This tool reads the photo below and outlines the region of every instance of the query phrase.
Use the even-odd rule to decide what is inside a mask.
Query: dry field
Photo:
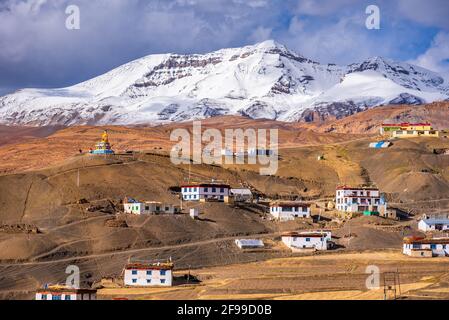
[[[191,271],[191,273],[203,281],[199,284],[175,286],[170,288],[104,288],[99,291],[99,298],[106,299],[125,297],[129,299],[276,299],[303,300],[373,300],[384,299],[383,282],[383,277],[381,274],[380,289],[368,290],[365,283],[368,276],[366,272],[367,266],[372,265],[379,267],[381,273],[399,271],[400,285],[397,289],[401,299],[449,299],[449,261],[444,258],[427,259],[411,258],[403,255],[397,250],[391,251],[373,251],[325,254],[304,257],[280,258],[252,263],[207,268]],[[181,275],[187,272],[186,270],[175,273]]]

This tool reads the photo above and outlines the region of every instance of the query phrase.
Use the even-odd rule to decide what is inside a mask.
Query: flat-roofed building
[[[311,218],[311,205],[298,201],[275,201],[270,203],[270,214],[276,219],[280,221],[286,221],[293,220],[297,218]]]
[[[138,262],[134,263],[129,263],[125,266],[124,271],[124,282],[125,286],[137,286],[141,287],[154,286],[172,286],[173,280],[173,276],[172,271],[174,267],[173,263],[169,262]]]
[[[229,197],[230,185],[226,184],[214,183],[203,183],[199,184],[182,185],[181,187],[182,199],[185,201],[214,201],[227,202]]]
[[[89,289],[73,288],[63,285],[47,285],[37,290],[35,296],[35,300],[92,300],[96,300],[96,296],[97,290],[93,289]]]
[[[443,238],[434,238],[430,239],[422,238],[404,238],[403,245],[403,254],[415,257],[420,257],[449,256],[449,238],[445,237]]]
[[[331,240],[332,236],[330,231],[309,231],[307,232],[292,232],[286,233],[282,235],[282,242],[294,252],[313,251],[321,251],[328,250],[331,244]]]
[[[173,204],[165,203],[157,201],[139,201],[132,198],[126,197],[123,203],[124,208],[124,212],[130,214],[138,214],[136,215],[145,214],[175,214],[181,211],[179,206]]]
[[[366,213],[366,215],[372,215],[377,214],[383,216],[387,209],[387,204],[381,195],[378,188],[359,187],[340,186],[336,188],[336,207],[338,211],[354,213]]]

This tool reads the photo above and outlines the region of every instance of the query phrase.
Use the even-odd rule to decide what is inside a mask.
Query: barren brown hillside
[[[393,207],[405,208],[418,216],[423,213],[449,210],[449,156],[432,152],[436,148],[449,148],[449,139],[443,137],[393,140],[389,149],[369,149],[368,144],[379,139],[375,134],[354,134],[358,132],[371,132],[362,126],[352,134],[327,132],[310,124],[294,124],[234,117],[220,117],[201,122],[205,128],[280,128],[279,170],[273,176],[261,176],[257,165],[173,165],[168,154],[172,144],[168,139],[173,128],[191,128],[192,122],[153,127],[107,127],[113,147],[119,154],[107,157],[85,154],[100,137],[103,127],[77,127],[31,134],[13,135],[10,127],[2,131],[13,140],[0,147],[0,261],[0,297],[29,296],[30,292],[43,283],[64,279],[66,265],[75,262],[83,267],[85,278],[97,280],[104,275],[120,273],[122,265],[130,255],[142,258],[166,258],[171,255],[180,267],[220,265],[260,260],[291,255],[284,250],[271,250],[261,253],[239,252],[232,243],[236,237],[257,237],[276,242],[281,231],[318,228],[324,225],[301,221],[282,223],[267,220],[259,206],[245,208],[219,203],[197,204],[184,202],[184,213],[190,206],[200,206],[200,220],[193,220],[186,214],[171,216],[156,215],[143,217],[118,215],[122,197],[130,196],[143,200],[158,200],[179,204],[179,198],[168,189],[189,181],[222,180],[234,186],[248,186],[262,195],[271,198],[333,199],[336,185],[378,184]],[[384,227],[381,222],[360,219],[335,227],[334,233],[342,250],[374,250],[400,247],[402,235],[410,228],[416,228],[416,221],[407,221]]]
[[[416,106],[405,105],[377,107],[342,119],[323,123],[313,124],[309,124],[309,127],[320,132],[349,133],[379,133],[379,127],[382,123],[411,122],[422,122],[427,121],[431,123],[435,129],[449,129],[449,102],[436,102],[431,104]]]

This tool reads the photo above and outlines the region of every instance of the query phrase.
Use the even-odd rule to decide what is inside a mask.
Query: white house
[[[253,197],[251,190],[247,188],[232,188],[234,189],[230,189],[230,196],[232,196],[236,202],[243,202],[250,201],[254,198]]]
[[[282,221],[294,220],[296,218],[310,218],[311,215],[310,206],[309,204],[301,203],[303,202],[293,201],[288,202],[286,201],[277,201],[270,203],[270,214],[276,219]]]
[[[313,231],[311,232],[302,232],[300,233],[296,232],[286,233],[282,235],[282,242],[293,251],[299,252],[312,250],[313,251],[321,251],[328,250],[332,236],[330,231]]]
[[[182,185],[181,188],[182,197],[184,201],[207,201],[214,200],[223,202],[228,201],[230,186],[226,184],[212,183],[201,183],[203,184]]]
[[[190,217],[193,219],[197,219],[199,216],[199,212],[198,208],[191,208],[190,211]]]
[[[60,285],[51,285],[37,290],[35,296],[35,300],[67,300],[65,301],[72,300],[96,300],[96,294],[97,290],[93,289],[81,289],[71,288],[66,286]]]
[[[235,241],[236,245],[241,249],[247,249],[264,248],[264,244],[262,240],[258,239],[238,239],[236,240]]]
[[[442,238],[424,239],[404,238],[403,247],[403,253],[410,256],[417,257],[449,256],[449,238]]]
[[[130,263],[125,266],[124,273],[124,282],[125,286],[137,286],[141,287],[148,286],[172,286],[173,280],[173,276],[172,272],[173,268],[173,263],[169,262],[158,262],[154,263]]]
[[[130,214],[138,214],[136,215],[145,214],[175,214],[180,212],[180,207],[176,205],[165,203],[155,201],[151,201],[141,202],[136,200],[132,198],[126,197],[123,203],[124,208],[124,212]]]
[[[418,224],[418,229],[425,232],[433,231],[437,231],[448,230],[449,228],[449,219],[447,218],[440,218],[424,217],[424,219],[420,220]]]
[[[387,204],[381,195],[379,189],[375,188],[364,188],[366,187],[356,188],[344,186],[339,186],[336,190],[336,206],[337,210],[344,212],[362,213],[366,212],[384,214],[387,208]]]

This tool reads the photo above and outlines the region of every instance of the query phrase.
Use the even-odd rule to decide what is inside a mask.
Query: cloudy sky
[[[202,53],[226,47],[233,47],[256,43],[268,39],[273,39],[302,54],[320,62],[343,64],[361,61],[370,56],[383,56],[417,64],[449,76],[449,1],[445,0],[281,0],[0,0],[0,95],[25,87],[61,87],[71,85],[103,73],[126,62],[153,53]],[[71,4],[80,8],[80,30],[70,30],[66,29],[66,9]],[[380,30],[368,30],[364,24],[369,15],[365,12],[368,5],[377,5],[380,10]]]

